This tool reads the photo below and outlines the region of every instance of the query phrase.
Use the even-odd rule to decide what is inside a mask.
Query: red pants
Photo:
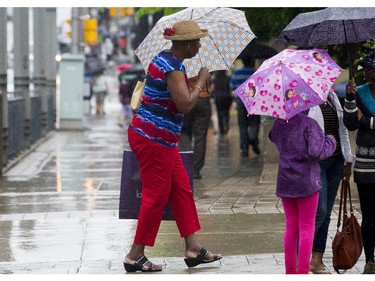
[[[153,246],[161,223],[163,211],[168,201],[170,205],[181,237],[186,237],[201,229],[192,192],[190,187],[189,178],[177,148],[170,148],[149,140],[136,132],[130,128],[128,132],[129,145],[136,156],[139,164],[142,186],[142,201],[138,218],[138,223],[134,240],[134,244],[149,246]]]

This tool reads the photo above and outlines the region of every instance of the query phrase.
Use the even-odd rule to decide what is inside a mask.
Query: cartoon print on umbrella
[[[290,100],[291,104],[293,104],[293,105],[296,110],[299,106],[299,102],[297,93],[296,93],[295,89],[290,88],[288,89],[287,89],[285,93],[285,97],[286,101]]]
[[[250,114],[271,116],[288,120],[296,114],[313,106],[321,104],[326,101],[329,90],[339,74],[343,71],[330,57],[326,51],[322,50],[298,50],[286,49],[275,56],[267,60],[261,65],[257,71],[234,91],[241,99]],[[254,94],[252,89],[255,89]]]

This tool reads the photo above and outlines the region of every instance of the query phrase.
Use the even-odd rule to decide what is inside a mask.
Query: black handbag
[[[119,207],[119,219],[136,219],[138,218],[142,195],[142,187],[140,178],[140,174],[138,161],[134,153],[130,150],[124,150],[123,154],[123,158],[121,180],[120,196]],[[194,172],[193,159],[193,151],[187,151],[185,152],[180,152],[181,157],[188,174],[190,181],[190,186],[193,191],[193,176]],[[163,220],[174,220],[172,212],[168,202],[163,214]]]

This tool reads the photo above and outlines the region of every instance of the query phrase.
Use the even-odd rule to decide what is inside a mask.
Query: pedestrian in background
[[[172,40],[171,48],[160,52],[153,59],[147,71],[146,80],[142,101],[128,129],[128,139],[130,147],[135,154],[139,164],[142,186],[142,199],[134,241],[124,261],[125,270],[129,272],[142,271],[154,272],[162,270],[162,265],[156,265],[150,262],[145,255],[145,247],[154,245],[167,201],[170,205],[181,237],[185,238],[185,262],[188,267],[193,267],[202,263],[208,263],[216,261],[223,257],[218,254],[213,254],[205,249],[195,234],[201,228],[188,175],[180,156],[177,146],[181,131],[184,114],[192,110],[204,88],[210,75],[206,67],[200,68],[195,86],[190,88],[183,61],[193,57],[197,54],[201,46],[200,39],[208,35],[207,30],[201,29],[195,21],[181,21],[164,30],[163,37],[168,40]]]
[[[333,136],[326,136],[316,121],[307,116],[307,111],[302,111],[287,121],[282,119],[276,119],[269,134],[270,140],[275,143],[279,153],[279,161],[276,190],[276,195],[281,198],[282,204],[284,209],[286,224],[284,235],[285,274],[307,274],[309,271],[309,266],[315,230],[315,219],[321,185],[319,160],[320,161],[332,155],[336,147],[336,142]]]
[[[210,87],[210,91],[211,95],[215,100],[215,104],[217,112],[218,120],[219,131],[220,135],[227,135],[230,127],[229,123],[230,119],[230,109],[233,99],[233,98],[230,92],[230,87],[229,85],[230,81],[230,77],[226,75],[226,70],[220,70],[215,73],[211,80]]]
[[[103,70],[99,71],[98,71],[93,80],[93,85],[92,90],[95,96],[96,104],[96,114],[99,115],[104,115],[105,113],[104,109],[105,105],[105,98],[108,92],[109,87],[105,77],[104,75],[104,71]]]
[[[234,98],[236,105],[240,138],[241,157],[249,157],[249,146],[251,145],[255,153],[258,155],[260,154],[259,143],[260,115],[252,115],[248,116],[248,113],[240,97],[236,96]],[[254,65],[254,60],[249,56],[243,56],[242,61],[244,66],[240,69],[236,70],[233,74],[230,81],[230,87],[232,92],[238,87],[255,72]]]
[[[183,124],[181,135],[178,145],[179,151],[194,151],[194,179],[202,179],[201,171],[204,166],[206,153],[207,135],[211,119],[211,108],[210,95],[206,84],[202,87],[202,91],[199,96],[198,100],[192,110],[184,115]],[[189,87],[191,91],[196,85],[198,77],[193,77],[189,79]]]
[[[130,105],[130,101],[132,96],[132,87],[131,82],[124,79],[120,81],[119,92],[119,96],[122,107],[119,122],[119,126],[122,127],[128,127],[133,117],[133,111]]]
[[[104,53],[106,61],[109,62],[111,61],[113,56],[114,50],[114,45],[110,37],[109,36],[105,38],[102,48],[102,52]]]
[[[322,185],[319,195],[319,199],[316,217],[312,257],[310,263],[310,271],[315,274],[330,274],[330,272],[323,262],[323,255],[325,251],[331,214],[340,184],[342,179],[350,180],[352,164],[355,160],[354,154],[352,156],[348,131],[343,122],[343,110],[336,93],[331,90],[328,95],[327,103],[316,106],[310,109],[308,116],[316,120],[326,135],[334,135],[336,142],[336,149],[331,156],[319,162],[321,170],[320,174]]]
[[[375,49],[367,54],[365,58],[360,60],[359,63],[364,69],[364,79],[369,82],[357,87],[353,78],[349,80],[346,86],[346,96],[344,106],[344,123],[348,130],[353,131],[357,130],[356,139],[356,158],[354,166],[354,182],[356,182],[360,201],[360,206],[362,215],[361,230],[366,263],[363,274],[375,274],[374,249],[375,251],[375,127],[374,123],[375,115]]]

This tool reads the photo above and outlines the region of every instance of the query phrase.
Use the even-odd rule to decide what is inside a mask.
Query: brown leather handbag
[[[351,198],[350,185],[347,179],[342,180],[340,202],[338,219],[337,226],[337,232],[332,243],[333,257],[333,266],[335,271],[340,274],[339,270],[346,270],[352,268],[356,263],[361,255],[363,246],[361,234],[361,229],[356,217],[354,216]],[[348,216],[346,205],[347,203],[347,198],[349,198],[350,208],[350,216]],[[342,227],[340,232],[341,219],[341,215],[343,220]]]

